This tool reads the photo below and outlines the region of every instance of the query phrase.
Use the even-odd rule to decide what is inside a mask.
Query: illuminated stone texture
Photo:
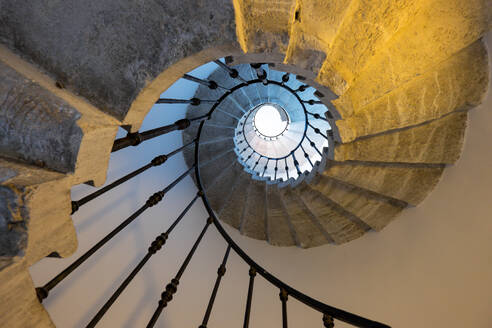
[[[426,124],[394,132],[357,140],[353,142],[341,145],[335,149],[335,160],[340,161],[345,161],[349,160],[373,162],[416,163],[452,164],[459,158],[463,144],[463,139],[467,121],[467,112],[456,112],[439,119]]]
[[[431,70],[386,94],[375,101],[355,112],[352,116],[336,122],[339,128],[343,142],[350,142],[359,137],[380,133],[390,130],[416,125],[427,121],[436,119],[457,110],[468,110],[480,103],[488,85],[488,61],[486,49],[482,41],[478,41],[441,63]]]
[[[371,164],[367,163],[352,162],[348,163],[341,162],[332,165],[322,173],[323,175],[337,179],[358,187],[365,189],[393,198],[398,199],[413,205],[419,204],[435,186],[439,181],[442,173],[444,169],[444,165],[436,166],[425,166],[376,163]]]
[[[406,26],[399,29],[369,61],[350,87],[335,103],[338,109],[343,108],[343,113],[350,113],[366,105],[406,82],[430,70],[433,66],[450,57],[479,38],[483,33],[489,29],[492,15],[492,2],[484,0],[435,0],[427,2],[409,22]]]

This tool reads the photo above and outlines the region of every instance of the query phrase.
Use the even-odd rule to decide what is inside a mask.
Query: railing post
[[[161,298],[156,309],[147,326],[147,328],[153,328],[156,322],[163,310],[173,298],[173,295],[177,292],[177,288],[180,282],[180,279],[185,271],[195,252],[203,237],[211,223],[214,221],[213,217],[209,217],[207,220],[205,225],[190,251],[181,266],[177,274],[165,288],[161,295]]]
[[[287,305],[286,303],[288,299],[288,295],[285,289],[281,289],[279,295],[282,305],[282,327],[284,328],[288,328],[287,313]]]
[[[333,317],[330,316],[326,314],[324,314],[323,317],[323,323],[325,328],[334,328],[335,326],[334,322]]]
[[[247,328],[249,327],[249,323],[251,308],[252,299],[254,284],[254,280],[256,275],[256,271],[255,268],[251,267],[249,271],[249,277],[250,275],[249,281],[248,292],[245,313],[243,328]]]
[[[217,271],[217,276],[215,284],[211,295],[209,301],[204,317],[202,323],[199,327],[200,328],[207,328],[207,324],[210,317],[211,312],[213,308],[214,303],[221,280],[224,275],[225,275],[226,271],[226,265],[230,251],[231,247],[229,244],[221,264],[219,267]]]

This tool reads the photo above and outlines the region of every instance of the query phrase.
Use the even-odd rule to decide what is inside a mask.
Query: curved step
[[[245,235],[255,239],[266,240],[266,207],[267,209],[266,200],[266,186],[264,182],[251,180],[248,189],[243,191],[246,195],[245,203],[240,225],[238,230]]]
[[[426,72],[435,65],[449,58],[478,39],[490,28],[490,5],[486,1],[434,0],[425,2],[413,17],[390,38],[368,62],[346,92],[334,102],[337,108],[349,114],[377,99],[397,87]]]
[[[335,244],[342,244],[355,239],[363,235],[366,231],[370,229],[366,224],[343,209],[318,191],[306,187],[306,185],[302,185],[299,189],[296,190],[299,196],[307,207],[316,218]]]
[[[457,112],[448,115],[440,119],[429,122],[425,124],[396,131],[390,131],[381,135],[360,139],[353,142],[341,145],[335,149],[335,155],[334,159],[337,161],[349,161],[347,160],[374,162],[415,163],[452,164],[459,158],[463,144],[463,139],[467,121],[467,112]]]
[[[353,215],[357,217],[371,228],[377,231],[381,230],[390,222],[406,207],[405,203],[390,199],[353,186],[348,185],[322,175],[315,177],[311,184],[304,186],[318,191]]]
[[[276,186],[266,185],[267,191],[267,229],[266,227],[267,240],[269,244],[277,246],[289,246],[296,245],[296,240],[290,222],[288,218],[279,192]]]
[[[457,110],[467,110],[479,104],[487,90],[489,69],[488,64],[487,51],[482,40],[478,40],[455,55],[439,64],[433,69],[428,71],[386,94],[362,108],[356,110],[353,115],[340,120],[336,123],[340,130],[343,142],[350,142],[357,138],[376,134],[391,130],[399,129],[424,123],[441,117]]]
[[[219,218],[234,228],[239,229],[241,222],[246,203],[247,195],[248,194],[244,191],[248,191],[249,185],[252,181],[248,173],[241,170],[237,180],[234,184],[230,190],[230,194],[228,198],[223,207],[218,210]]]
[[[333,241],[323,228],[294,191],[289,188],[280,189],[280,195],[284,207],[286,211],[286,214],[295,235],[297,246],[304,248],[319,246]]]
[[[432,191],[439,181],[446,165],[427,166],[415,164],[375,163],[351,162],[337,162],[332,164],[321,174],[342,181],[357,187],[365,189],[396,199],[403,201],[412,205],[417,205]]]

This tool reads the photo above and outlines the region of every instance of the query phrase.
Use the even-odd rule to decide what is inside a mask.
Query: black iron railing
[[[222,226],[210,205],[201,179],[200,170],[204,163],[200,163],[200,140],[205,122],[203,119],[210,117],[214,108],[207,114],[199,119],[200,123],[195,140],[183,146],[168,154],[157,156],[148,164],[83,198],[72,203],[74,213],[82,205],[96,198],[128,180],[144,172],[151,167],[164,164],[169,157],[184,150],[188,146],[194,145],[194,164],[167,186],[151,195],[145,203],[135,212],[122,222],[107,235],[61,272],[43,286],[36,288],[37,295],[40,302],[49,296],[49,292],[64,280],[110,240],[115,237],[124,229],[150,207],[155,206],[181,181],[190,174],[194,174],[197,184],[197,192],[180,214],[166,230],[156,236],[154,240],[148,247],[147,253],[116,289],[105,303],[88,323],[86,327],[95,327],[144,266],[149,262],[153,255],[163,248],[169,236],[199,198],[207,211],[208,215],[204,220],[204,226],[182,263],[173,279],[165,286],[154,312],[146,327],[153,327],[177,291],[181,278],[188,266],[208,229],[212,224],[224,239],[226,250],[218,269],[216,279],[205,312],[202,322],[196,324],[201,328],[206,328],[213,309],[214,303],[222,278],[226,272],[226,266],[231,250],[243,260],[249,267],[249,281],[243,327],[249,327],[255,278],[260,276],[278,289],[283,327],[287,327],[288,322],[287,309],[287,302],[290,296],[319,313],[320,317],[320,323],[327,327],[334,327],[334,320],[338,320],[357,327],[376,328],[388,328],[389,326],[325,304],[306,295],[281,281],[278,277],[270,273],[252,259],[235,243]],[[219,66],[228,71],[231,77],[244,81],[236,71],[221,62],[217,62]],[[255,69],[260,74],[265,74],[264,78],[250,83],[258,83],[266,80],[266,71],[260,71],[261,65]],[[190,79],[196,82],[210,86],[209,81]],[[233,92],[233,87],[222,96],[227,98],[227,93]],[[156,133],[147,139],[154,138],[162,134]],[[219,99],[212,104],[217,107],[221,100]],[[273,159],[278,168],[280,159]],[[288,75],[284,75],[283,81],[288,79]],[[114,144],[121,144],[118,138]],[[191,125],[186,123],[186,128]],[[238,88],[246,82],[242,82]]]

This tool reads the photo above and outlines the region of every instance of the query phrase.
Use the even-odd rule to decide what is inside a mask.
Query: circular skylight
[[[289,119],[287,114],[283,108],[276,104],[266,103],[267,104],[260,105],[257,110],[254,117],[254,124],[256,129],[258,133],[264,136],[269,138],[276,137],[282,134],[287,128],[289,123]]]

